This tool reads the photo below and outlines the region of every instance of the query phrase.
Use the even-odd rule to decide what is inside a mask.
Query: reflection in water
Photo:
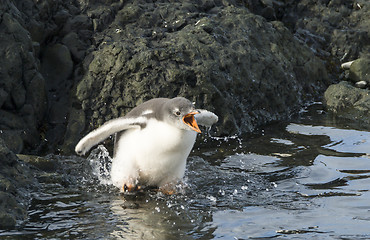
[[[116,218],[120,220],[121,224],[117,225],[119,229],[115,229],[110,235],[111,237],[119,239],[121,238],[128,239],[168,239],[173,233],[173,229],[176,222],[173,218],[176,214],[170,208],[164,209],[164,206],[159,204],[159,201],[140,201],[140,203],[128,202],[123,196],[121,199],[117,199],[111,202],[111,209]]]
[[[353,130],[343,129],[338,129],[333,127],[315,126],[306,125],[298,124],[289,124],[286,129],[288,132],[297,134],[310,135],[318,135],[327,136],[331,139],[330,143],[322,147],[334,150],[338,152],[353,153],[359,153],[370,154],[370,132]]]
[[[137,194],[123,195],[109,183],[109,172],[110,160],[107,150],[101,147],[94,151],[88,160],[76,157],[47,156],[56,160],[61,164],[57,173],[40,172],[37,177],[42,187],[41,192],[35,193],[29,211],[29,221],[19,229],[0,232],[0,239],[46,239],[50,238],[67,239],[244,239],[249,238],[318,239],[370,239],[370,132],[351,129],[344,124],[336,125],[323,112],[320,106],[314,106],[294,123],[280,123],[265,127],[259,132],[242,138],[208,138],[198,144],[188,161],[185,183],[179,187],[179,194],[169,196],[149,191]]]

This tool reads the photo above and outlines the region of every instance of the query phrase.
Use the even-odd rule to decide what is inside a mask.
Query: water
[[[41,192],[34,193],[29,212],[29,221],[23,226],[16,230],[0,232],[0,239],[267,239],[370,239],[370,133],[354,123],[336,120],[324,112],[321,105],[317,104],[312,106],[293,122],[273,124],[243,138],[214,138],[198,139],[198,143],[188,160],[187,170],[184,183],[178,187],[178,194],[169,196],[152,191],[148,191],[134,195],[122,195],[110,185],[106,172],[109,167],[109,158],[104,148],[96,149],[88,159],[76,157],[47,156],[57,160],[60,164],[57,172],[41,172],[37,175],[42,187]]]

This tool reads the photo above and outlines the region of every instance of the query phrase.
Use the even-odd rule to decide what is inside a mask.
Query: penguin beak
[[[198,125],[194,117],[194,115],[200,113],[196,111],[193,112],[191,112],[185,115],[182,119],[185,124],[191,127],[191,129],[199,133],[201,133],[201,130],[200,130]]]

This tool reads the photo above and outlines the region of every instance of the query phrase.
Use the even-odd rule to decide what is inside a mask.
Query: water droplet
[[[217,198],[213,196],[207,196],[207,200],[208,199],[213,202],[215,203],[217,200]]]
[[[225,191],[222,189],[220,189],[219,192],[220,195],[224,196],[225,195]]]

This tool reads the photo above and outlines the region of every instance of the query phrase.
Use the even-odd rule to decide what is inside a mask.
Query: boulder
[[[354,61],[353,62],[350,66],[349,73],[349,79],[354,82],[356,83],[361,81],[366,82],[367,85],[370,85],[370,56],[367,58],[361,58]]]
[[[329,83],[324,63],[313,55],[310,49],[299,42],[280,21],[267,22],[263,17],[252,14],[243,6],[232,5],[228,6],[221,3],[200,2],[193,4],[188,2],[165,4],[145,3],[141,1],[125,4],[116,14],[114,21],[101,32],[96,34],[97,44],[94,51],[86,57],[83,64],[85,73],[77,87],[76,96],[81,103],[88,125],[85,132],[98,126],[110,119],[124,115],[138,104],[155,97],[168,97],[183,96],[196,102],[197,107],[209,109],[221,117],[217,129],[220,135],[239,134],[251,131],[260,125],[285,118],[318,95]]]
[[[5,0],[1,3],[0,10],[0,53],[2,57],[0,61],[0,130],[4,130],[0,134],[5,139],[9,140],[8,145],[11,149],[17,152],[22,151],[24,146],[28,146],[32,148],[37,145],[40,139],[40,135],[37,129],[40,126],[45,114],[47,103],[43,78],[40,74],[38,68],[38,61],[32,40],[29,32],[24,26],[25,19],[23,14],[17,9],[12,1]]]
[[[359,58],[364,59],[369,51],[368,19],[369,13],[369,2],[365,0],[350,2],[342,0],[320,1],[284,1],[280,0],[216,1],[147,2],[142,0],[126,1],[74,1],[67,3],[63,1],[4,0],[0,7],[0,51],[6,58],[0,59],[0,76],[2,80],[0,87],[0,109],[5,117],[0,119],[1,130],[8,130],[3,137],[10,141],[9,147],[16,152],[64,149],[63,152],[71,152],[76,139],[110,119],[124,115],[137,105],[151,98],[183,96],[195,101],[198,107],[209,109],[220,116],[220,123],[215,129],[222,135],[239,134],[247,132],[269,122],[287,118],[305,104],[320,96],[333,79],[339,79],[339,63]],[[358,70],[353,70],[354,76],[363,76],[365,64]],[[357,82],[358,87],[369,88],[362,81]],[[13,122],[8,120],[10,115],[15,117]],[[21,132],[20,136],[10,135]]]
[[[345,62],[350,61],[370,52],[369,26],[370,24],[370,2],[366,0],[349,1],[343,0],[333,0],[319,1],[303,0],[301,1],[291,1],[286,4],[283,14],[282,20],[286,26],[290,27],[291,30],[296,33],[296,36],[308,45],[320,56],[328,61],[328,68],[333,68],[332,64],[336,66],[335,61]]]
[[[46,85],[48,90],[57,89],[66,83],[67,79],[71,76],[73,68],[73,63],[69,49],[65,45],[56,43],[58,44],[49,45],[44,51],[42,60],[41,65],[41,70],[42,74],[46,80]]]
[[[351,120],[359,121],[365,123],[368,127],[370,123],[370,90],[357,88],[352,85],[349,82],[343,81],[339,83],[331,85],[326,91],[324,95],[324,103],[327,109],[332,112],[337,116]]]

